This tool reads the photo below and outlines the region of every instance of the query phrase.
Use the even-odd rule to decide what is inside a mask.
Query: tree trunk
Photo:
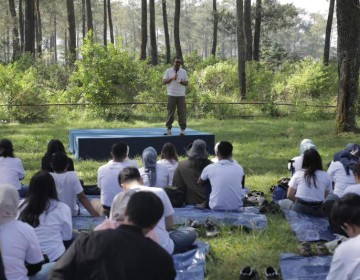
[[[240,95],[242,100],[247,98],[246,97],[246,82],[245,61],[245,45],[244,28],[244,24],[243,19],[244,21],[243,12],[243,0],[237,0],[236,2],[237,14],[237,37],[238,59],[238,74],[240,90]]]
[[[170,40],[168,24],[167,13],[167,5],[166,0],[162,0],[162,11],[163,15],[164,33],[165,37],[166,55],[166,64],[172,63],[171,62],[171,51]]]
[[[213,26],[213,41],[211,54],[215,57],[216,56],[217,42],[218,23],[218,18],[217,5],[217,1],[215,0],[213,0],[213,21],[214,19]]]
[[[151,54],[151,64],[153,65],[157,65],[158,63],[157,43],[156,38],[156,32],[155,13],[155,4],[154,0],[150,0],[149,2],[150,22],[150,34]]]
[[[40,10],[40,5],[39,0],[36,0],[35,5],[35,17],[36,29],[35,27],[36,35],[36,51],[39,56],[41,56],[42,52],[42,24]]]
[[[12,20],[13,29],[12,30],[12,40],[13,54],[12,59],[15,60],[18,58],[21,52],[20,49],[19,41],[18,22],[16,15],[16,11],[15,4],[14,0],[9,0],[9,9]]]
[[[245,0],[244,5],[244,28],[246,47],[246,59],[247,61],[251,61],[252,59],[252,39],[251,20],[251,0]]]
[[[87,0],[82,0],[82,31],[83,39],[85,38],[86,34],[86,3],[85,1]]]
[[[92,8],[91,10],[91,0],[86,0],[86,6],[87,22],[87,30],[89,33],[90,29],[92,32],[94,28],[93,27]]]
[[[19,0],[19,23],[20,29],[19,27],[20,33],[20,47],[22,53],[24,50],[25,39],[24,34],[24,22],[23,5],[23,0]]]
[[[68,54],[67,59],[68,65],[72,65],[76,59],[76,31],[74,1],[75,0],[66,0],[67,10],[68,35]]]
[[[147,37],[147,0],[142,0],[141,5],[141,49],[140,58],[141,60],[145,60],[146,59],[146,55]]]
[[[338,43],[337,47],[338,67],[339,85],[337,105],[336,128],[337,132],[352,132],[356,131],[355,110],[356,101],[358,93],[359,65],[359,51],[360,19],[359,0],[343,0],[336,2],[337,21],[338,33]]]
[[[325,38],[324,51],[324,55],[323,59],[324,61],[324,65],[328,65],[329,64],[330,52],[330,45],[331,33],[333,17],[335,2],[335,0],[330,0],[328,15],[327,23],[326,27]]]
[[[113,28],[112,15],[111,4],[111,0],[108,0],[107,6],[108,10],[108,19],[109,23],[110,39],[112,44],[114,44],[114,35]]]
[[[54,36],[53,34],[54,40],[54,64],[57,64],[57,10],[55,5],[54,12],[54,16],[53,20],[54,22]]]
[[[184,63],[183,57],[182,54],[180,39],[180,14],[181,4],[181,0],[175,0],[175,4],[174,23],[174,42],[175,46],[176,54],[177,57],[181,58],[182,62]]]
[[[30,52],[33,56],[35,53],[35,0],[28,0],[26,1],[25,2],[25,52]]]
[[[255,14],[255,18],[254,37],[253,54],[253,58],[255,61],[259,61],[260,55],[260,37],[261,29],[262,13],[261,0],[256,0]]]
[[[103,33],[104,39],[104,46],[107,46],[107,9],[106,4],[107,6],[107,0],[103,0],[104,2],[104,35]]]

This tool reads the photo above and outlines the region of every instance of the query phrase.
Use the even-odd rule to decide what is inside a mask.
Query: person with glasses
[[[167,130],[163,135],[172,135],[172,124],[174,120],[175,111],[177,110],[178,116],[178,122],[181,129],[180,135],[185,135],[186,123],[186,109],[185,96],[186,88],[188,85],[188,77],[187,73],[185,69],[181,68],[182,61],[180,57],[175,57],[173,67],[167,69],[164,75],[163,80],[163,84],[167,86],[167,93],[168,97],[167,108],[167,112],[168,112],[166,124]]]

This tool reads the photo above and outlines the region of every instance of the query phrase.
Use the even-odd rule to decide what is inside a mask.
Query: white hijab
[[[16,219],[19,203],[19,195],[17,189],[13,186],[9,184],[2,184],[4,185],[0,185],[0,224],[2,224],[8,222],[8,221]]]

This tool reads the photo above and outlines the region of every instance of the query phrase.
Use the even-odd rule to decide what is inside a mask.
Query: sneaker
[[[266,279],[279,279],[279,276],[277,271],[276,268],[270,266],[265,269],[265,275]]]
[[[316,249],[317,255],[321,256],[324,255],[329,255],[330,252],[329,251],[325,244],[321,242],[318,242],[316,245]]]
[[[206,236],[210,238],[218,236],[220,233],[219,227],[214,222],[209,219],[208,218],[205,222]]]
[[[187,218],[184,224],[185,227],[191,227],[196,228],[200,226],[200,225],[199,221],[195,220],[190,220],[192,219]]]
[[[259,280],[257,271],[250,267],[251,266],[246,266],[248,267],[243,268],[240,273],[240,280]]]
[[[172,133],[171,129],[167,129],[167,130],[164,134],[164,135],[168,135],[168,136],[172,135]]]
[[[302,242],[298,247],[300,255],[305,256],[303,257],[308,257],[313,255],[313,253],[311,249],[311,244],[309,242],[305,241],[306,242]]]
[[[181,129],[180,134],[180,136],[185,136],[186,134],[185,129]]]

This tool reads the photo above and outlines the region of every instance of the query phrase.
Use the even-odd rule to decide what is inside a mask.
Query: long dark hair
[[[315,172],[318,170],[323,170],[322,161],[320,154],[314,149],[310,149],[304,152],[304,154],[302,168],[305,169],[305,175],[304,175],[306,183],[309,185],[311,184],[311,179],[313,182],[313,184],[316,188],[316,177]]]
[[[46,154],[45,152],[45,156],[50,156],[57,152],[64,152],[62,153],[66,154],[64,145],[63,144],[60,140],[56,139],[51,139],[48,144]]]
[[[171,143],[170,142],[166,142],[163,146],[161,152],[161,159],[173,160],[178,161],[178,157],[177,152],[175,146]]]
[[[58,196],[57,191],[55,186],[55,182],[52,176],[49,172],[45,171],[39,171],[33,175],[30,181],[28,195],[24,202],[20,205],[20,209],[24,204],[25,206],[18,219],[27,223],[35,228],[40,225],[39,216],[45,211],[49,209],[50,203],[50,199],[58,200]]]
[[[0,156],[5,157],[14,157],[14,152],[12,142],[8,139],[2,139],[0,142]]]

